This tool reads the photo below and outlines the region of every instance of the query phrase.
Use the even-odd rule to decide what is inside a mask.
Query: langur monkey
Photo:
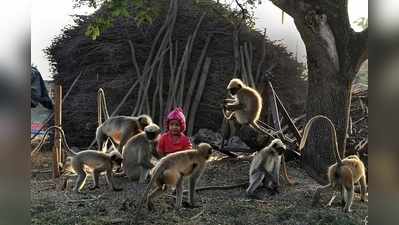
[[[250,166],[249,177],[249,186],[246,191],[247,195],[251,196],[254,192],[262,183],[272,189],[276,193],[278,193],[278,187],[280,186],[279,177],[281,162],[283,162],[284,177],[289,184],[292,184],[288,177],[287,172],[286,166],[282,157],[285,150],[286,152],[286,147],[280,139],[274,139],[270,144],[258,152],[257,152],[252,161]]]
[[[267,130],[259,125],[259,118],[261,113],[263,101],[262,98],[256,90],[246,85],[238,78],[233,78],[230,82],[227,87],[227,89],[232,97],[224,100],[224,108],[223,112],[225,119],[230,120],[233,116],[239,124],[244,125],[249,125],[257,131],[270,136],[275,137],[275,134]]]
[[[67,157],[66,161],[65,166],[68,170],[71,170],[78,175],[74,189],[75,192],[80,192],[84,185],[87,175],[86,171],[90,171],[94,179],[94,185],[89,189],[92,190],[98,188],[98,179],[101,172],[106,172],[106,181],[114,191],[121,191],[123,188],[115,188],[112,178],[112,170],[114,165],[120,166],[122,162],[122,157],[120,153],[115,150],[109,153],[105,153],[100,151],[94,150],[85,150],[78,152],[73,151],[69,146],[66,140],[64,132],[61,127],[55,126],[51,126],[45,131],[44,138],[51,129],[55,129],[59,130],[63,140],[63,144],[65,149],[72,153],[73,156]],[[39,145],[32,151],[31,156],[39,151],[45,139],[43,138]],[[65,178],[63,186],[67,186],[66,185],[68,178]]]
[[[146,202],[147,207],[150,211],[154,208],[151,200],[163,192],[167,190],[167,188],[172,186],[176,187],[176,209],[179,209],[182,205],[183,183],[182,184],[183,178],[189,176],[189,204],[194,207],[194,195],[196,183],[205,169],[207,160],[208,160],[212,153],[212,146],[206,143],[200,143],[196,149],[182,151],[173,153],[166,156],[159,161],[153,171],[151,179],[146,189],[142,199],[138,206],[136,215],[138,219],[140,211],[143,206],[144,202]],[[152,185],[156,185],[155,189],[151,191]]]
[[[313,201],[313,206],[319,201],[321,193],[335,188],[339,189],[341,193],[342,203],[345,203],[344,210],[346,212],[351,212],[351,206],[353,201],[354,193],[354,184],[358,182],[360,183],[361,195],[361,200],[366,203],[366,184],[365,167],[362,161],[356,155],[352,155],[342,159],[338,151],[338,147],[335,127],[331,120],[326,117],[321,115],[317,115],[309,120],[305,127],[303,136],[300,145],[300,149],[302,149],[306,143],[309,131],[312,125],[316,120],[323,119],[327,121],[330,127],[332,138],[332,142],[334,150],[334,154],[336,159],[336,163],[332,165],[328,168],[328,176],[329,184],[321,187],[317,189]]]
[[[135,180],[139,179],[139,183],[144,183],[146,180],[150,170],[154,167],[153,163],[151,161],[152,156],[158,157],[156,150],[156,142],[160,133],[160,127],[153,123],[144,128],[144,132],[142,132],[130,138],[127,142],[123,148],[122,157],[123,155],[123,170],[129,179]]]
[[[131,137],[143,131],[147,125],[152,124],[152,120],[150,116],[144,114],[137,117],[123,116],[119,116],[111,117],[106,120],[97,128],[96,133],[96,138],[99,149],[104,149],[103,145],[108,138],[112,138],[113,142],[118,144],[118,150],[121,154],[123,147],[129,139]]]

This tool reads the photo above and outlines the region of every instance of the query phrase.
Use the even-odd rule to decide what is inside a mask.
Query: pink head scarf
[[[169,122],[172,120],[177,120],[179,122],[180,126],[181,132],[184,132],[186,129],[186,124],[185,117],[183,111],[180,107],[177,107],[168,114],[166,122],[166,129],[169,130]]]

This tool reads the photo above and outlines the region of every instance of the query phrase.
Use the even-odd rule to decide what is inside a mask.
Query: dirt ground
[[[245,187],[226,190],[209,190],[200,192],[196,195],[197,203],[202,206],[198,208],[184,208],[178,211],[174,210],[174,199],[170,196],[161,196],[154,201],[155,210],[150,212],[146,209],[142,209],[142,214],[139,224],[153,224],[216,225],[277,224],[281,225],[330,224],[344,225],[355,224],[367,224],[368,205],[360,201],[360,196],[356,194],[352,208],[353,213],[343,213],[338,196],[331,207],[324,207],[332,195],[324,195],[319,207],[311,207],[311,198],[318,184],[305,173],[299,166],[298,162],[293,161],[288,163],[288,174],[300,184],[293,186],[283,185],[280,194],[272,195],[265,189],[260,189],[258,193],[259,199],[250,199],[245,196]],[[86,225],[129,224],[134,219],[136,207],[142,195],[145,186],[129,181],[125,178],[116,177],[117,185],[125,189],[121,192],[109,191],[103,175],[100,179],[101,188],[90,192],[88,188],[92,183],[92,178],[88,179],[81,195],[72,192],[75,177],[71,178],[65,191],[60,190],[61,179],[52,180],[50,152],[44,152],[35,157],[32,162],[31,193],[31,224],[43,225],[48,224],[56,225],[73,224]],[[248,180],[250,159],[247,155],[237,159],[226,158],[216,153],[214,158],[210,161],[206,170],[199,182],[198,187],[212,185],[223,185],[240,183]]]

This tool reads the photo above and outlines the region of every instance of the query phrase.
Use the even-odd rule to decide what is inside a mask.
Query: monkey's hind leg
[[[193,172],[194,173],[190,176],[189,183],[189,201],[190,207],[195,208],[200,206],[196,205],[194,196],[195,192],[195,187],[198,180],[201,176],[204,170],[204,166],[197,166]]]
[[[94,169],[92,173],[93,179],[94,180],[94,184],[89,188],[89,190],[93,190],[99,188],[99,179],[100,171],[99,171],[95,169]]]
[[[75,186],[73,190],[74,192],[79,193],[83,186],[84,186],[85,182],[87,176],[83,169],[79,169],[81,170],[76,171],[78,175],[78,177],[76,181]]]
[[[344,212],[351,212],[351,206],[353,201],[354,193],[354,185],[352,181],[352,185],[345,185],[344,190],[346,203],[344,208]]]
[[[67,186],[67,185],[69,178],[67,175],[64,175],[64,179],[62,181],[60,190],[61,189],[62,191],[66,190]]]
[[[277,180],[271,174],[266,171],[264,174],[265,175],[262,182],[264,187],[268,188],[271,192],[272,195],[281,193],[280,192],[279,187]]]
[[[359,183],[360,183],[361,200],[363,202],[367,202],[366,196],[367,186],[366,181],[366,177],[363,175],[360,179]]]
[[[146,204],[149,211],[155,210],[154,209],[154,204],[152,203],[152,199],[156,198],[158,196],[167,190],[165,189],[167,188],[162,188],[162,186],[156,186],[156,188],[152,191],[151,192],[148,196],[146,200]]]
[[[107,184],[111,187],[113,191],[122,191],[123,189],[124,188],[119,188],[115,187],[112,175],[112,168],[110,167],[111,168],[107,170],[105,175]]]
[[[263,180],[265,176],[265,173],[261,171],[259,171],[250,175],[250,182],[249,186],[246,191],[247,196],[249,197],[253,197],[254,195],[255,190],[261,185]]]
[[[176,186],[176,204],[175,206],[176,210],[179,210],[182,206],[183,188],[183,179],[182,177],[177,181]]]

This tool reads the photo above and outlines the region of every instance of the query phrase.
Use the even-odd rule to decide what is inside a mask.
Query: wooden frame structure
[[[63,153],[61,146],[62,142],[61,137],[59,130],[55,130],[54,139],[54,144],[52,149],[53,173],[53,178],[58,178],[60,175],[60,166],[63,162],[65,157],[64,151]],[[60,85],[56,85],[55,90],[55,97],[54,118],[54,125],[57,126],[62,127],[62,86]]]

